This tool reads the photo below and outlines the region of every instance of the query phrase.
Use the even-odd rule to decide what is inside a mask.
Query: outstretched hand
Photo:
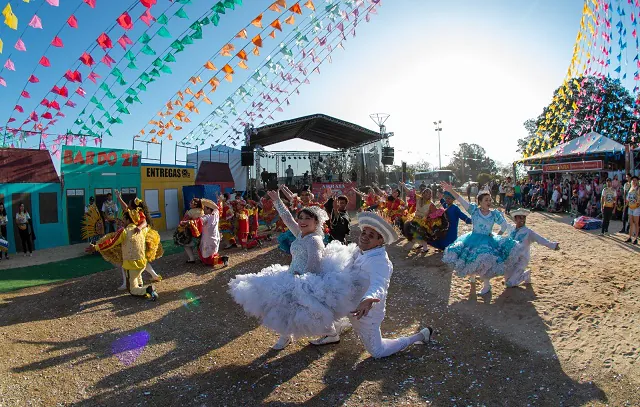
[[[268,191],[267,194],[273,201],[276,201],[280,199],[279,194],[279,190],[277,191]]]
[[[443,189],[444,190],[450,192],[454,192],[453,186],[450,184],[443,181],[440,184]]]
[[[359,320],[363,317],[368,315],[368,314],[372,307],[374,303],[376,303],[380,302],[380,300],[375,298],[369,298],[362,300],[356,309],[357,310],[351,311],[351,314]]]

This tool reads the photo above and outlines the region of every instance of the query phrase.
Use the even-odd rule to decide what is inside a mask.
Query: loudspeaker
[[[254,165],[254,157],[253,148],[250,146],[242,146],[241,149],[241,165],[243,166],[247,166],[249,167]]]
[[[392,147],[383,147],[382,150],[382,154],[381,161],[383,165],[393,165],[394,161],[394,148]]]
[[[277,173],[269,173],[269,177],[267,183],[267,188],[270,190],[277,190],[278,186],[278,180]]]

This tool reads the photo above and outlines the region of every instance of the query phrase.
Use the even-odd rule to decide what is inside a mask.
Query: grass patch
[[[24,288],[53,283],[109,270],[115,268],[111,264],[105,261],[99,254],[79,257],[46,264],[2,270],[0,270],[0,293],[18,290]],[[162,242],[164,250],[164,256],[176,254],[182,251],[182,247],[175,246],[172,240]]]

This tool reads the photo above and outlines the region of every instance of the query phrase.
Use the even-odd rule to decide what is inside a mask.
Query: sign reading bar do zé
[[[139,173],[141,162],[141,152],[136,150],[129,150],[74,146],[63,146],[62,153],[61,171],[64,173],[77,172],[94,172]]]
[[[547,164],[543,165],[543,172],[547,173],[560,172],[582,172],[597,171],[603,169],[603,160],[594,160],[592,161],[573,162],[565,163],[551,164]]]

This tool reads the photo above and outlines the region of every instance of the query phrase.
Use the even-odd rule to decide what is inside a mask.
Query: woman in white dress
[[[362,288],[353,276],[349,274],[357,246],[344,246],[338,243],[329,245],[325,250],[323,241],[324,235],[323,226],[329,217],[321,207],[308,207],[301,209],[295,220],[280,198],[279,192],[269,191],[269,195],[283,221],[296,238],[291,247],[292,261],[289,266],[275,264],[263,269],[258,273],[237,276],[230,281],[230,293],[236,302],[241,305],[247,313],[260,319],[263,325],[277,332],[281,336],[272,349],[281,350],[291,343],[293,337],[315,336],[335,332],[334,321],[341,316],[345,316],[354,306],[354,301]]]

